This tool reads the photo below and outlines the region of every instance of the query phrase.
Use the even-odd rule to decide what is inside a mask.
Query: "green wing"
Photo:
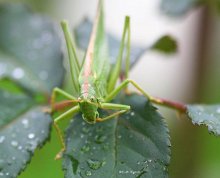
[[[86,57],[79,77],[80,84],[82,84],[84,80],[84,76],[86,68],[85,65],[88,59],[89,60],[91,61],[91,75],[89,79],[90,83],[94,86],[97,95],[102,98],[106,95],[107,87],[107,82],[110,66],[108,55],[108,49],[106,36],[104,26],[103,2],[101,1],[100,0],[98,9],[97,14],[90,39],[89,45],[86,53]]]

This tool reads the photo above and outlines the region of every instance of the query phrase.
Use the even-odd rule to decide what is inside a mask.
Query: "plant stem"
[[[150,101],[153,103],[164,106],[177,110],[182,113],[185,113],[187,109],[185,104],[184,104],[177,102],[171,101],[169,100],[156,97],[150,97]]]

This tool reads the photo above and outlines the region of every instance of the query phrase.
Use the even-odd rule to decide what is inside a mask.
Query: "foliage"
[[[48,106],[48,102],[52,89],[57,86],[61,86],[64,78],[64,69],[62,65],[62,55],[57,31],[50,19],[35,14],[22,5],[5,4],[0,6],[0,119],[0,176],[9,177],[16,177],[23,170],[30,160],[36,148],[43,146],[50,136],[52,118],[43,110]],[[136,94],[128,95],[123,93],[114,100],[118,103],[131,105],[132,110],[128,113],[124,114],[113,120],[93,125],[89,125],[84,122],[80,115],[75,116],[71,121],[66,132],[66,143],[67,149],[63,158],[63,167],[66,178],[91,176],[89,177],[135,177],[139,178],[144,177],[155,177],[159,178],[168,177],[167,168],[170,161],[170,145],[169,132],[163,118],[157,111],[152,102],[173,108],[186,113],[193,123],[198,125],[203,124],[208,126],[209,131],[216,135],[220,135],[219,112],[220,105],[180,105],[170,101],[160,99],[152,101]],[[132,66],[136,63],[142,54],[148,50],[155,50],[169,54],[174,54],[177,50],[177,44],[171,36],[165,35],[149,47],[137,46],[131,46],[131,60]],[[168,0],[164,0],[162,6],[167,12],[185,14],[192,6],[197,5],[200,1],[192,0],[174,2]],[[85,50],[87,46],[89,35],[91,31],[91,24],[87,19],[75,31],[78,46]],[[108,34],[111,62],[114,63],[120,45],[119,40]],[[172,2],[172,6],[168,5]]]
[[[16,177],[25,167],[30,160],[36,148],[44,144],[48,140],[52,121],[50,115],[43,112],[44,105],[47,103],[47,97],[53,87],[61,84],[63,79],[64,69],[62,66],[62,54],[60,48],[60,42],[58,35],[54,26],[50,20],[44,17],[32,13],[26,7],[19,5],[6,4],[0,6],[0,79],[0,139],[0,175],[6,177]]]

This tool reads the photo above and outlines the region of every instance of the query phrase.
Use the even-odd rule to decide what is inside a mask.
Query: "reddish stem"
[[[152,97],[154,98],[150,98],[151,102],[153,102],[153,103],[169,107],[170,108],[175,109],[183,113],[185,113],[187,109],[185,104],[177,102],[171,101],[169,100],[156,97]]]

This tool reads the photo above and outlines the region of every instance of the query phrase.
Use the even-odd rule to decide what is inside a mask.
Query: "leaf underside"
[[[185,15],[188,11],[193,10],[191,9],[199,5],[202,1],[203,0],[162,0],[161,4],[160,5],[161,10],[167,14],[171,16],[175,16],[173,17]]]
[[[0,7],[0,73],[0,79],[7,77],[17,82],[24,87],[34,92],[41,92],[48,93],[56,86],[61,84],[63,77],[64,73],[64,69],[62,63],[61,43],[58,37],[57,31],[55,26],[48,18],[34,14],[28,9],[24,6],[20,4],[2,4]]]
[[[202,125],[204,125],[208,127],[209,132],[213,133],[215,135],[220,136],[220,105],[187,105],[187,113],[193,124]]]
[[[121,115],[118,119],[114,119],[102,123],[98,123],[94,125],[89,125],[84,122],[80,115],[76,116],[66,132],[66,140],[67,150],[64,156],[63,168],[65,171],[65,178],[78,178],[90,176],[95,178],[99,177],[118,178],[128,177],[131,178],[136,177],[143,178],[154,177],[161,178],[168,177],[167,170],[167,166],[170,160],[170,143],[167,126],[165,125],[162,117],[157,112],[155,107],[153,107],[144,97],[134,94],[127,96],[122,96],[118,101],[125,104],[131,105],[132,110],[129,113]]]
[[[42,146],[49,138],[51,123],[52,119],[49,115],[43,112],[44,105],[46,104],[49,95],[54,86],[60,86],[62,82],[64,73],[64,69],[62,65],[62,58],[61,47],[56,28],[49,19],[32,13],[24,6],[20,4],[1,4],[0,7],[0,90],[0,177],[11,178],[15,178],[26,166],[30,160],[36,148]],[[39,97],[41,98],[39,102]]]

